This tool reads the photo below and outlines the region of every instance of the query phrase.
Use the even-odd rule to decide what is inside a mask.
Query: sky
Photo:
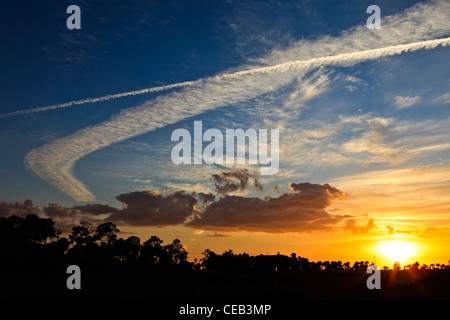
[[[4,4],[0,17],[0,194],[0,215],[36,213],[51,218],[66,232],[82,220],[96,224],[112,220],[121,230],[120,236],[138,235],[142,242],[155,234],[167,243],[179,237],[192,259],[208,248],[219,253],[229,249],[252,254],[296,253],[311,260],[374,261],[391,267],[394,262],[448,263],[450,239],[450,77],[450,6],[447,1],[360,1],[125,1],[127,2],[78,1],[16,1]],[[216,128],[225,135],[226,129],[279,129],[279,168],[274,175],[261,175],[263,164],[231,163],[174,164],[171,154],[178,142],[171,138],[176,129],[186,129],[194,137],[194,121],[202,121],[203,131]],[[67,7],[74,4],[80,7],[80,29],[69,29]],[[371,14],[366,12],[369,5],[380,6],[380,29],[369,29],[366,23]]]

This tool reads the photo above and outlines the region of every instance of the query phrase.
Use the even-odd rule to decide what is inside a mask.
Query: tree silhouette
[[[141,245],[139,237],[131,236],[125,239],[116,236],[120,231],[114,223],[110,222],[102,223],[95,227],[90,222],[82,222],[72,228],[72,232],[68,235],[68,239],[63,237],[60,229],[55,230],[54,221],[50,218],[42,218],[31,212],[24,218],[13,215],[0,218],[0,254],[4,257],[4,261],[19,261],[19,255],[27,254],[30,260],[39,256],[51,259],[52,254],[57,259],[66,256],[71,259],[81,259],[93,262],[141,262],[148,265],[189,265],[192,270],[265,271],[318,271],[331,272],[343,270],[363,271],[367,269],[370,261],[355,261],[352,266],[350,262],[334,261],[324,261],[310,262],[306,257],[298,257],[296,253],[291,253],[289,257],[281,254],[251,256],[246,253],[236,254],[230,249],[219,255],[210,249],[206,249],[202,253],[204,257],[200,259],[195,258],[193,262],[188,262],[188,253],[179,239],[175,239],[170,243],[164,246],[162,240],[156,236],[152,236]],[[439,263],[421,266],[418,261],[412,264],[405,265],[404,269],[415,271],[424,270],[447,269],[447,264]],[[400,270],[400,264],[396,261],[392,269]],[[389,270],[387,266],[382,270]]]
[[[164,249],[167,253],[167,256],[170,262],[173,262],[177,264],[185,262],[187,259],[188,254],[186,250],[182,245],[180,240],[178,239],[174,239],[172,243],[165,246]]]
[[[138,258],[140,251],[140,238],[135,236],[130,236],[125,240],[124,245],[124,250],[125,260],[128,261],[136,261]]]
[[[87,222],[82,222],[72,228],[72,232],[65,237],[54,228],[54,220],[31,214],[23,218],[18,216],[0,217],[0,271],[3,275],[2,286],[4,291],[0,290],[0,299],[3,292],[11,292],[17,286],[16,295],[33,287],[38,291],[47,288],[56,288],[65,282],[67,276],[64,272],[68,265],[74,264],[80,266],[92,287],[101,288],[105,292],[117,292],[118,288],[130,288],[130,293],[154,296],[158,295],[147,288],[140,287],[140,283],[150,284],[161,289],[178,283],[183,283],[183,288],[192,288],[195,279],[234,279],[246,280],[247,274],[252,273],[256,278],[261,275],[270,280],[270,290],[295,282],[296,290],[288,289],[291,293],[302,287],[296,279],[309,279],[310,276],[323,275],[320,286],[330,280],[333,285],[340,279],[367,277],[364,272],[368,266],[368,261],[343,262],[339,260],[311,261],[294,253],[288,256],[280,253],[273,255],[250,255],[246,252],[237,254],[231,248],[220,254],[208,249],[203,250],[201,259],[195,258],[193,262],[188,262],[188,252],[178,238],[165,245],[159,237],[153,236],[141,244],[139,237],[118,238],[119,230],[115,224],[108,222],[95,226]],[[445,263],[438,263],[429,265],[416,263],[403,267],[410,272],[391,273],[395,276],[413,275],[415,279],[426,279],[420,275],[443,274],[448,279],[449,271],[434,269],[449,269]],[[184,281],[174,275],[183,274],[183,278],[189,278],[190,273],[194,274],[184,287]],[[394,265],[394,270],[400,270],[400,265],[397,261]],[[327,275],[343,271],[338,277]],[[322,294],[328,290],[324,287],[319,290]],[[213,282],[203,287],[215,287]],[[387,267],[383,267],[382,272],[389,272]],[[227,282],[222,288],[233,284]],[[280,274],[271,279],[275,272]],[[59,285],[52,285],[52,280]]]
[[[151,236],[148,240],[144,242],[142,248],[141,247],[140,259],[145,262],[152,264],[154,264],[160,261],[164,254],[164,250],[162,246],[163,241],[156,236]]]
[[[51,218],[45,219],[46,218],[41,218],[35,214],[28,214],[22,222],[22,227],[25,234],[30,240],[39,243],[46,243],[47,239],[55,237],[56,233],[54,229],[54,222]]]
[[[205,269],[213,270],[218,268],[219,264],[219,256],[213,251],[209,249],[205,249],[201,254],[205,256],[200,260]]]
[[[419,262],[416,261],[413,265],[412,263],[411,270],[415,271],[418,270],[419,270],[419,266],[420,266]]]
[[[116,227],[116,225],[110,222],[106,222],[101,224],[97,226],[95,239],[101,242],[102,245],[111,246],[112,246],[115,241],[117,240],[117,236],[116,234],[121,231]]]
[[[72,228],[72,233],[69,237],[71,243],[77,245],[83,246],[94,242],[94,238],[92,234],[94,230],[94,228],[92,224],[88,222],[80,222],[80,224],[79,225]]]

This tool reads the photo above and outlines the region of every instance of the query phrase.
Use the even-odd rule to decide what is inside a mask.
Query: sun
[[[397,261],[403,264],[410,262],[409,260],[414,257],[417,253],[417,249],[415,244],[410,242],[400,241],[380,241],[375,248],[384,258],[388,259],[393,262]]]

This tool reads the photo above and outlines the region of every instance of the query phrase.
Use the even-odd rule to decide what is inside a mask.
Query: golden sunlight
[[[416,256],[418,251],[417,247],[414,243],[410,242],[402,241],[398,241],[392,240],[394,241],[381,241],[375,246],[375,250],[381,255],[392,262],[398,261],[402,264],[406,264],[412,262],[409,260]]]

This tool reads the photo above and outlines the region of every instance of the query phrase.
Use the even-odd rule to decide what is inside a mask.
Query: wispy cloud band
[[[72,106],[111,100],[125,97],[171,90],[174,89],[197,85],[205,81],[211,81],[223,79],[231,79],[242,76],[261,73],[276,72],[284,72],[293,69],[301,69],[306,67],[309,70],[319,66],[332,65],[336,64],[345,66],[347,61],[351,64],[358,63],[358,58],[360,61],[376,59],[383,57],[410,51],[416,51],[422,49],[431,49],[440,45],[447,46],[450,38],[443,38],[406,44],[366,50],[322,57],[313,58],[305,60],[297,60],[281,63],[271,66],[262,67],[245,70],[232,73],[219,75],[215,77],[183,82],[167,85],[136,90],[93,98],[89,98],[62,103],[48,106],[19,110],[12,112],[0,114],[0,118],[13,117],[15,116],[64,108]]]
[[[33,150],[26,155],[25,162],[28,167],[39,176],[73,198],[78,201],[91,201],[95,199],[93,195],[83,183],[74,177],[74,166],[79,159],[97,150],[141,134],[152,131],[213,109],[230,105],[256,97],[275,90],[290,83],[310,71],[323,66],[349,66],[362,62],[424,49],[432,49],[438,46],[450,46],[450,38],[438,39],[341,54],[331,56],[286,62],[272,66],[263,67],[226,74],[218,75],[214,77],[197,80],[193,82],[171,85],[180,87],[189,85],[189,87],[157,97],[142,104],[122,111],[110,119],[97,125],[79,130],[73,134]]]

